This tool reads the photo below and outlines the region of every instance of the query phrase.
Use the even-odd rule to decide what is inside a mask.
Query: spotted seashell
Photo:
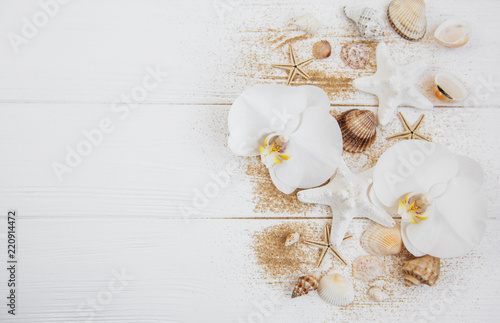
[[[318,288],[318,293],[321,298],[328,303],[337,306],[346,306],[353,302],[354,298],[354,289],[352,283],[346,278],[339,274],[335,273],[335,274],[325,276],[320,280]]]
[[[440,259],[429,255],[427,255],[422,257],[416,258],[409,261],[402,267],[403,274],[403,278],[405,285],[409,287],[422,284],[426,284],[430,286],[434,285],[439,277],[440,273]]]
[[[363,68],[369,62],[370,56],[369,54],[362,45],[355,43],[350,43],[343,46],[341,50],[340,56],[344,63],[352,68],[357,69]]]
[[[306,276],[303,276],[299,277],[297,284],[296,284],[291,297],[292,298],[300,297],[300,296],[308,294],[308,292],[314,290],[318,289],[318,283],[315,277],[310,275]]]
[[[357,7],[344,7],[344,11],[345,15],[356,23],[360,35],[366,38],[372,38],[384,35],[383,34],[383,24],[380,13],[376,10],[368,7],[363,8]]]

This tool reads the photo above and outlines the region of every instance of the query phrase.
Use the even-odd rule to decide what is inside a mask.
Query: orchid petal
[[[459,172],[457,176],[462,177],[466,177],[474,181],[480,185],[484,182],[484,173],[482,168],[479,163],[472,159],[466,156],[457,156],[459,163]]]
[[[457,177],[450,181],[444,194],[437,198],[433,201],[435,208],[434,213],[428,219],[417,224],[409,224],[407,228],[407,237],[411,245],[425,253],[436,257],[443,258],[456,257],[464,255],[480,242],[485,232],[488,218],[487,213],[486,201],[482,194],[479,183],[469,178],[463,177]]]
[[[403,243],[408,251],[416,257],[420,257],[425,255],[427,254],[419,250],[413,245],[410,242],[407,235],[407,230],[408,226],[413,224],[411,224],[403,221],[401,221],[401,232]]]
[[[291,134],[286,151],[291,157],[284,163],[276,166],[274,171],[277,179],[281,182],[290,187],[301,188],[310,188],[318,186],[324,183],[334,174],[340,163],[342,150],[342,137],[340,128],[334,117],[330,115],[329,111],[323,107],[313,106],[303,112],[301,123],[297,131]]]
[[[457,158],[443,146],[438,144],[419,140],[407,140],[399,143],[387,150],[380,158],[375,167],[373,178],[373,187],[374,193],[382,204],[389,208],[394,207],[402,196],[411,192],[429,192],[432,186],[442,183],[446,183],[459,173],[459,163]]]

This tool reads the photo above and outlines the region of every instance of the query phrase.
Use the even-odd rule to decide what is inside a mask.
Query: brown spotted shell
[[[344,63],[352,68],[357,69],[363,68],[369,62],[370,56],[369,52],[367,52],[364,46],[360,44],[356,43],[350,43],[343,46],[341,50],[340,56]]]
[[[318,59],[328,58],[331,54],[331,46],[329,42],[325,40],[321,40],[313,45],[313,56]]]
[[[440,259],[429,255],[427,255],[422,257],[416,258],[409,261],[402,267],[403,274],[403,278],[405,285],[409,287],[422,284],[426,284],[430,286],[434,285],[439,277],[440,273]]]
[[[375,141],[376,135],[376,117],[373,112],[366,110],[351,109],[341,114],[338,118],[338,122],[341,129],[343,140],[343,149],[350,152],[360,152],[364,151]]]
[[[393,0],[390,4],[388,8],[387,14],[392,27],[404,38],[413,41],[417,41],[423,38],[427,29],[426,12],[425,14],[426,8],[424,0]]]
[[[300,297],[300,296],[308,294],[309,291],[316,290],[318,287],[318,282],[316,278],[314,276],[310,275],[305,275],[307,276],[303,276],[299,277],[297,284],[295,286],[294,290],[293,290],[291,298]]]

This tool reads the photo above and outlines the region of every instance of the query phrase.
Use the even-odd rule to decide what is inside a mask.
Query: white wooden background
[[[362,285],[352,306],[340,309],[328,306],[315,295],[289,300],[292,281],[269,279],[258,265],[250,247],[254,233],[272,225],[294,221],[324,225],[330,218],[330,211],[317,205],[302,212],[271,210],[256,213],[255,186],[267,179],[247,174],[246,167],[256,161],[236,157],[226,148],[228,107],[245,88],[258,83],[284,83],[286,74],[269,66],[286,60],[287,45],[282,44],[283,27],[295,16],[309,11],[326,25],[316,35],[293,42],[299,58],[308,58],[313,43],[326,38],[334,48],[328,60],[314,62],[307,68],[315,77],[308,82],[300,80],[296,84],[315,84],[326,89],[336,113],[355,107],[374,109],[376,97],[352,90],[349,79],[375,72],[374,67],[357,71],[345,66],[338,56],[343,43],[359,40],[352,24],[342,14],[341,7],[354,1],[310,0],[306,1],[222,0],[73,0],[65,5],[16,53],[8,40],[9,33],[20,34],[25,18],[29,20],[41,10],[38,0],[0,0],[0,269],[6,266],[6,210],[18,209],[19,279],[17,316],[13,317],[5,313],[7,270],[0,270],[0,322],[252,322],[403,321],[409,318],[426,321],[499,321],[500,279],[496,273],[500,257],[499,174],[500,70],[498,66],[500,1],[427,0],[428,34],[420,43],[407,42],[387,27],[385,38],[397,62],[406,63],[424,57],[431,65],[422,75],[420,88],[437,106],[426,114],[422,131],[457,153],[470,155],[481,163],[486,173],[485,189],[491,219],[483,243],[464,258],[443,260],[442,278],[434,288],[404,289],[395,277],[390,302],[375,303],[367,299]],[[104,117],[112,120],[116,128],[60,183],[51,168],[53,161],[64,162],[66,146],[74,147],[83,139],[82,130],[95,128]],[[141,83],[148,66],[160,66],[168,77],[123,121],[111,109],[112,103]],[[451,71],[464,81],[471,92],[470,101],[446,105],[432,98],[432,77],[440,69]],[[471,43],[456,50],[439,45],[430,34],[442,20],[455,15],[472,23]],[[230,169],[231,181],[196,214],[184,218],[179,208],[191,205],[196,192],[213,183],[211,175]],[[402,129],[396,118],[380,132],[371,152],[359,156],[345,155],[350,166],[360,170],[373,166],[374,160],[392,144],[383,138]],[[363,253],[358,241],[369,221],[355,218],[350,229],[356,237],[341,248],[349,263]],[[130,276],[122,290],[103,300],[117,271]],[[389,0],[364,2],[384,12]],[[401,108],[412,123],[421,111]],[[266,313],[259,305],[274,301],[274,309]],[[333,269],[350,276],[350,267]],[[446,294],[455,291],[449,302]]]

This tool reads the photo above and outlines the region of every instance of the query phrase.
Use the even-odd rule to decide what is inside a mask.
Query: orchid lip
[[[261,161],[265,164],[267,168],[271,168],[283,163],[284,161],[288,160],[291,156],[285,153],[287,145],[288,138],[278,133],[273,133],[268,135],[264,141],[264,146],[260,146]]]
[[[422,221],[426,220],[431,216],[432,212],[432,204],[430,199],[428,195],[420,193],[409,193],[403,198],[399,201],[398,214],[401,216],[403,221],[414,224],[418,224]]]

